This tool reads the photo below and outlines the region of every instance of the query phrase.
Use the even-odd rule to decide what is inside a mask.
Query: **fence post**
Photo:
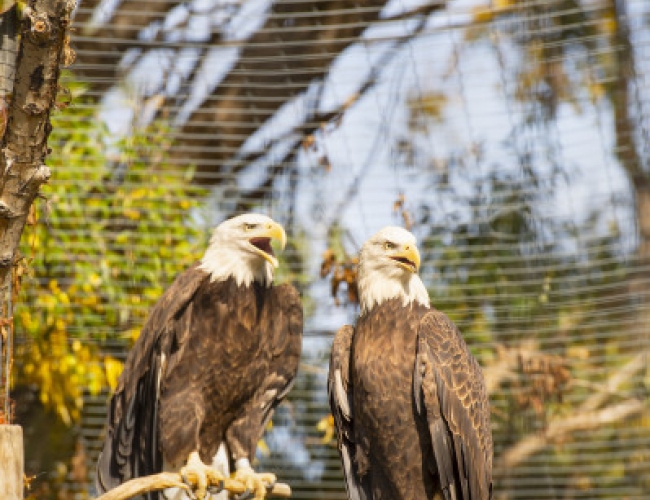
[[[17,425],[0,425],[0,498],[3,500],[23,500],[24,455],[23,448],[23,439],[22,428]]]

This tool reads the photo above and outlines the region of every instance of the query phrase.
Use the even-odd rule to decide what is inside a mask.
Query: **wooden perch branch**
[[[154,475],[133,479],[113,489],[97,498],[96,500],[127,500],[147,492],[161,490],[168,488],[179,488],[189,490],[188,486],[184,483],[179,473],[165,472]],[[291,489],[287,484],[281,483],[276,483],[268,492],[269,496],[288,498],[291,496]],[[243,494],[246,490],[245,485],[240,481],[233,479],[225,479],[223,485],[224,489],[235,494]]]

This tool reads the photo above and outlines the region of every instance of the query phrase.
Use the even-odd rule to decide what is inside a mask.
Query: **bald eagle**
[[[202,260],[178,276],[153,307],[138,339],[129,354],[109,407],[105,442],[97,464],[96,486],[100,494],[132,478],[182,468],[183,475],[200,478],[194,485],[198,498],[206,497],[206,480],[215,472],[227,477],[234,464],[237,477],[258,491],[273,479],[254,472],[251,465],[258,441],[275,408],[290,390],[297,372],[302,342],[303,316],[299,293],[290,285],[272,286],[273,273],[278,263],[271,246],[271,239],[278,240],[283,249],[286,242],[285,230],[270,218],[255,214],[246,214],[229,219],[217,226]],[[149,495],[150,500],[188,498],[180,491],[169,490]]]
[[[489,420],[489,406],[484,380],[479,365],[469,351],[458,329],[447,316],[430,305],[428,293],[417,273],[420,257],[414,236],[404,229],[387,226],[363,244],[359,259],[358,278],[360,313],[356,326],[345,325],[336,334],[332,348],[328,381],[329,400],[337,429],[339,447],[348,493],[351,500],[414,500],[429,499],[488,500],[492,494],[492,441]]]

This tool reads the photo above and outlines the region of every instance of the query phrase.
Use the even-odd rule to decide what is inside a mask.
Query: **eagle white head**
[[[253,213],[236,216],[223,222],[215,228],[208,247],[201,262],[200,269],[211,274],[211,281],[223,281],[233,277],[239,285],[249,285],[254,281],[269,287],[272,283],[274,269],[278,267],[278,262],[271,246],[271,240],[276,239],[283,250],[286,244],[286,233],[282,226],[267,216]]]
[[[389,299],[400,298],[405,306],[415,302],[428,307],[430,303],[427,290],[417,273],[420,265],[420,257],[416,240],[412,233],[400,227],[385,227],[368,240],[363,246],[360,253],[358,276],[358,287],[362,316],[370,311],[376,306]]]

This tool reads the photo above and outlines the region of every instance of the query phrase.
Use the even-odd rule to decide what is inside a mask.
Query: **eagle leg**
[[[222,485],[225,478],[220,472],[202,462],[197,451],[192,451],[189,456],[186,465],[180,469],[180,474],[184,481],[192,490],[196,498],[199,500],[205,499],[208,491],[208,487],[218,486]]]
[[[238,460],[236,465],[237,469],[234,478],[243,483],[247,490],[254,493],[253,499],[257,500],[264,500],[267,493],[267,489],[272,488],[277,479],[274,473],[256,473],[250,466],[247,459],[241,459],[243,460]]]

